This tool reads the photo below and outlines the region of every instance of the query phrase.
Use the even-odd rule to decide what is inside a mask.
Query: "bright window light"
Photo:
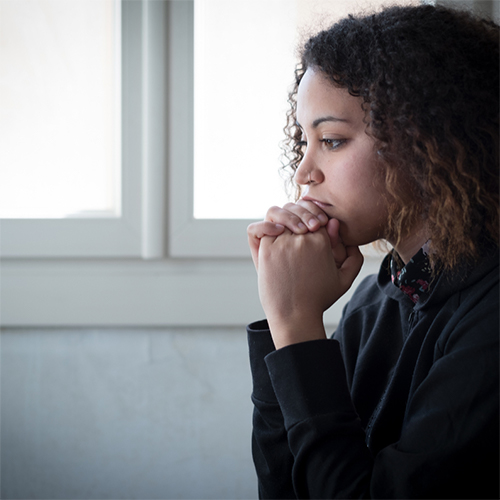
[[[118,216],[120,212],[120,76],[120,0],[0,0],[0,137],[0,218],[42,218]]]
[[[300,41],[351,12],[379,8],[385,1],[378,0],[195,0],[195,57],[194,218],[263,218],[268,207],[286,203],[284,181],[279,174],[281,152],[279,145],[284,138],[283,130],[287,106],[287,92],[293,82],[296,59],[295,50]],[[421,0],[401,0],[393,3],[418,4]]]

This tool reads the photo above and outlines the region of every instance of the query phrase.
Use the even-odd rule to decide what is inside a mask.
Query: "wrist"
[[[322,318],[322,314],[320,317],[301,318],[297,320],[293,318],[280,319],[268,318],[269,326],[276,350],[289,345],[308,341],[326,339],[327,338]]]

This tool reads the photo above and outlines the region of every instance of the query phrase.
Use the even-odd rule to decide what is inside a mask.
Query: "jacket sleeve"
[[[282,498],[296,498],[292,482],[293,456],[288,445],[287,434],[285,429],[283,416],[270,380],[268,370],[264,360],[266,355],[274,351],[275,349],[266,321],[262,321],[251,324],[247,328],[253,385],[252,398],[254,406],[252,444],[252,453],[258,479],[259,498],[277,499]]]
[[[290,449],[294,457],[292,475],[295,492],[298,498],[361,498],[368,495],[373,464],[373,458],[365,443],[365,434],[351,400],[348,388],[339,343],[335,340],[317,340],[288,346],[269,354],[265,359],[273,386],[282,412]]]
[[[332,340],[319,340],[292,345],[270,353],[264,358],[282,415],[290,449],[294,457],[291,473],[295,493],[298,498],[498,498],[498,333],[477,335],[493,325],[490,320],[477,317],[462,322],[441,345],[436,346],[436,358],[425,377],[412,390],[399,440],[381,449],[373,458],[365,443],[365,434],[351,401],[338,341]]]

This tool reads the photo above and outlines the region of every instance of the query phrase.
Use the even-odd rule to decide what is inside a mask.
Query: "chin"
[[[366,237],[368,236],[362,237],[358,236],[347,233],[343,233],[342,230],[338,232],[342,241],[345,246],[357,246],[357,247],[371,244],[381,239],[379,237]]]

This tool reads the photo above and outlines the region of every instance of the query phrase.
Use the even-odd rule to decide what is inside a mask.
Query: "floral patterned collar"
[[[422,296],[428,292],[431,281],[431,277],[432,271],[428,257],[428,241],[406,265],[403,264],[398,254],[393,250],[393,254],[390,262],[392,282],[416,304]]]

